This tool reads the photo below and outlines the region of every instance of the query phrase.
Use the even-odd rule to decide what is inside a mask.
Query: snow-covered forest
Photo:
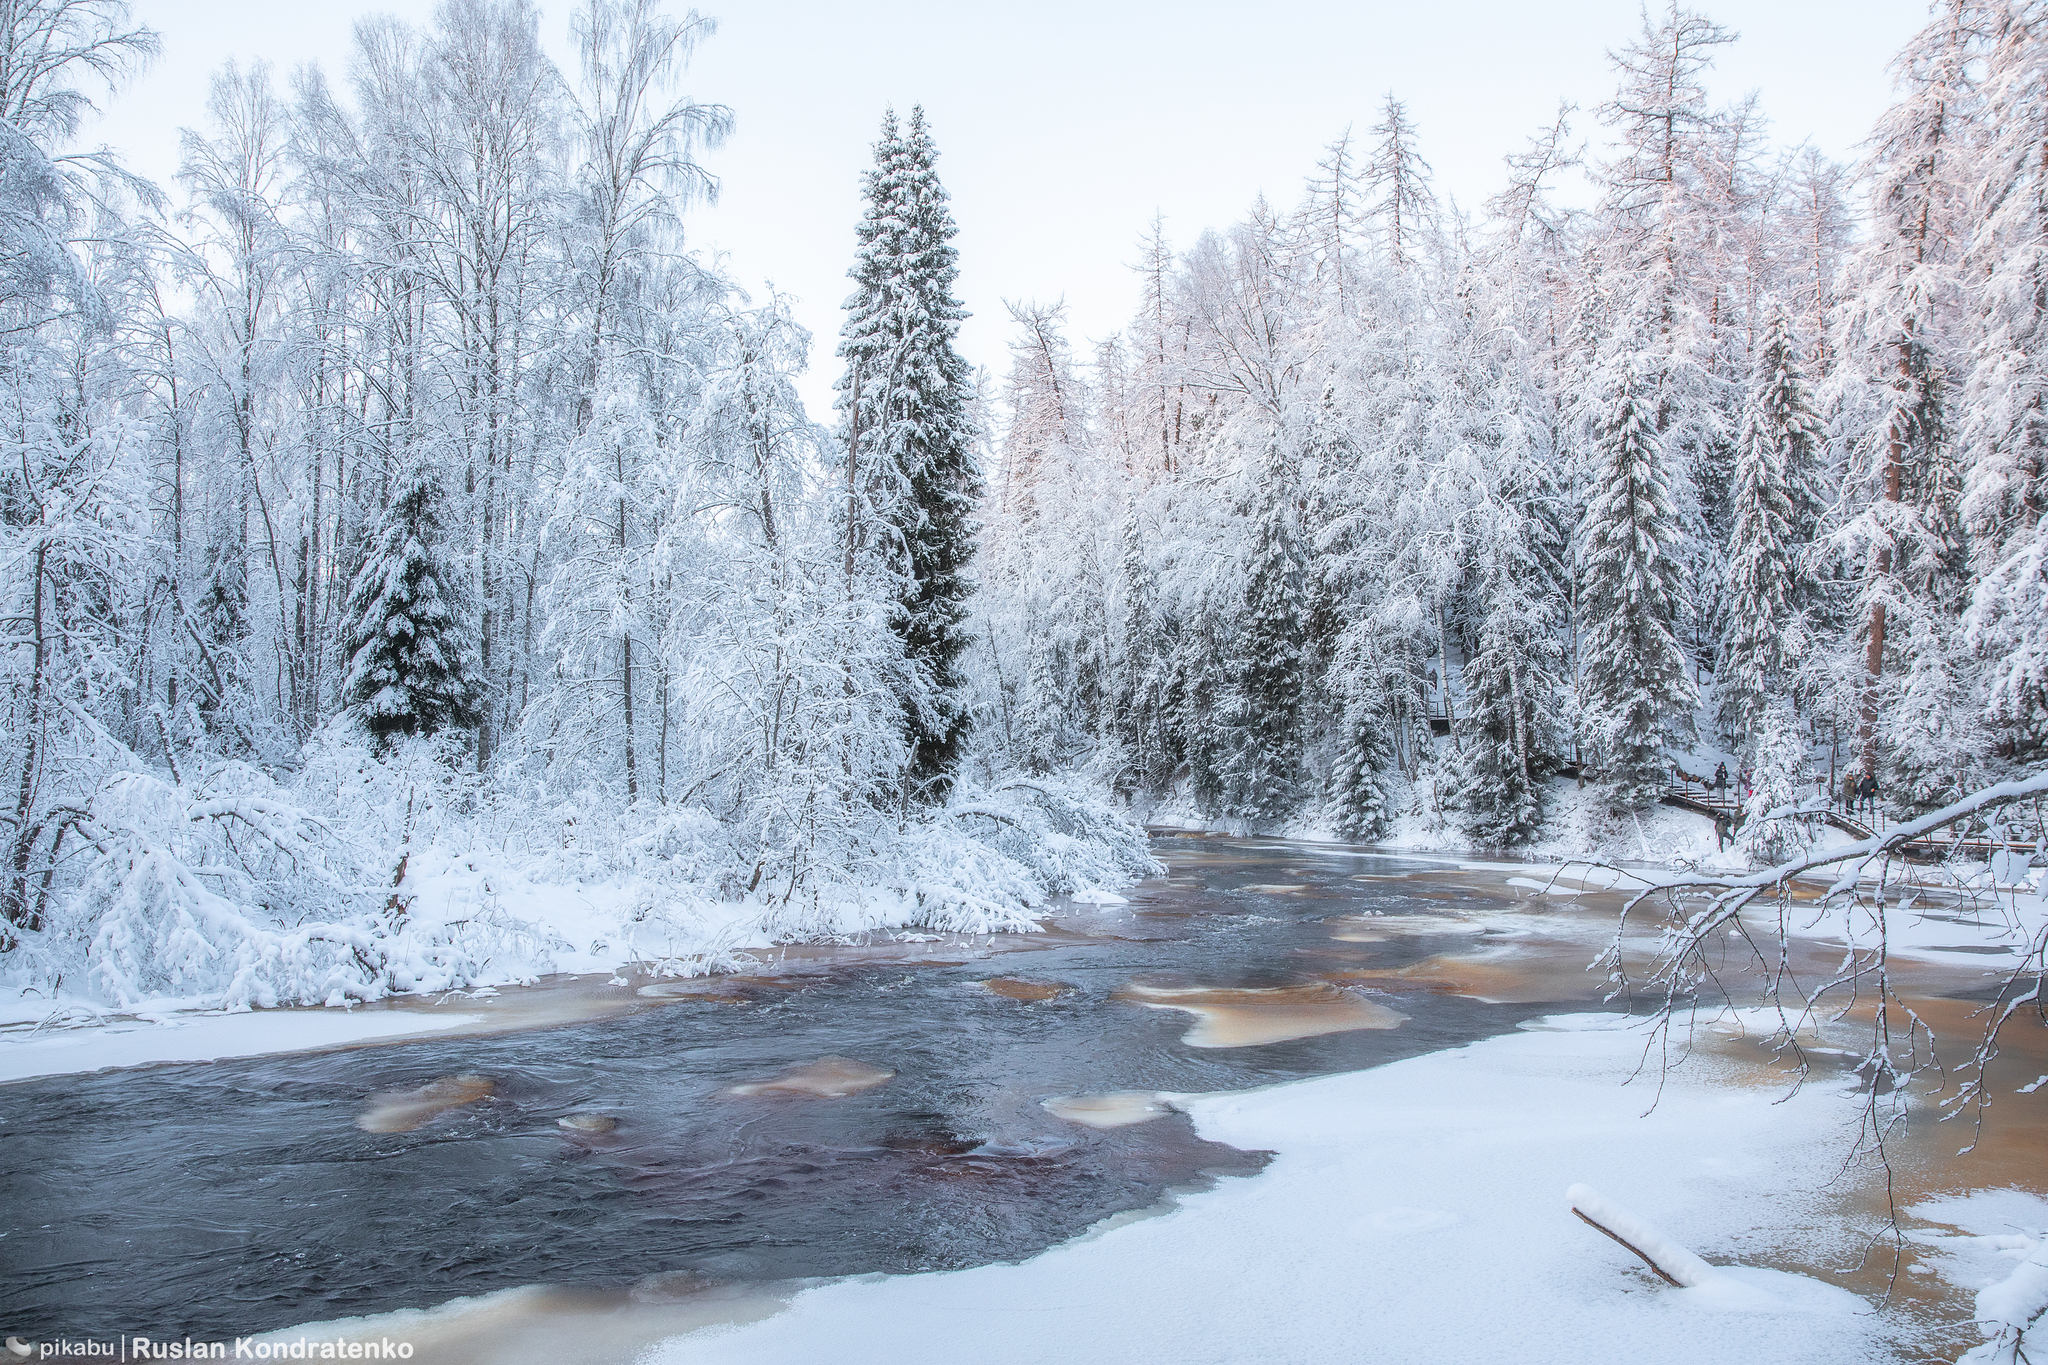
[[[21,0],[0,20],[0,441],[0,674],[5,708],[0,971],[111,1001],[331,1002],[649,958],[700,971],[745,935],[797,938],[880,926],[1028,930],[1030,906],[1139,875],[1152,864],[1129,811],[1380,838],[1400,810],[1425,811],[1476,847],[1515,847],[1542,828],[1551,779],[1574,771],[1616,821],[1657,798],[1678,755],[1706,744],[1755,764],[1763,808],[1809,793],[1817,771],[1875,775],[1895,809],[1922,810],[2040,764],[2048,737],[2048,4],[1949,0],[1898,61],[1898,96],[1856,167],[1777,149],[1755,102],[1716,107],[1703,83],[1728,32],[1676,8],[1616,50],[1616,94],[1510,152],[1500,192],[1475,213],[1438,199],[1420,132],[1394,98],[1331,146],[1303,195],[1175,252],[1153,224],[1130,328],[1077,356],[1057,304],[1019,303],[1008,379],[977,378],[957,352],[959,262],[934,132],[916,109],[886,115],[865,177],[831,414],[806,412],[793,387],[811,348],[782,299],[753,297],[684,242],[688,207],[717,188],[698,162],[733,116],[677,93],[708,20],[641,0],[583,0],[573,15],[574,69],[550,61],[525,0],[447,0],[428,27],[368,19],[333,72],[224,69],[174,185],[149,185],[79,138],[84,115],[156,51],[117,0]],[[1557,183],[1581,174],[1598,202],[1563,207]]]
[[[877,144],[847,318],[844,438],[804,411],[791,386],[809,347],[778,298],[753,299],[682,246],[682,212],[712,185],[693,157],[728,131],[729,111],[680,98],[675,83],[710,22],[639,0],[591,0],[572,16],[577,69],[560,71],[542,51],[537,10],[519,0],[451,0],[424,31],[384,18],[360,23],[344,80],[230,67],[216,78],[209,127],[187,131],[179,184],[160,188],[73,144],[89,104],[155,51],[117,0],[32,0],[4,11],[5,469],[0,475],[7,807],[0,943],[11,975],[126,1002],[166,997],[313,1003],[464,984],[495,973],[679,956],[684,971],[716,965],[719,943],[907,923],[958,929],[1031,928],[1024,907],[1146,869],[1142,835],[1085,793],[1001,771],[956,782],[968,705],[960,676],[975,484],[972,376],[954,351],[953,226],[922,120],[890,121]]]
[[[1546,818],[1546,778],[1580,774],[1612,821],[1653,802],[1686,756],[1702,750],[1755,766],[1754,799],[1777,809],[1873,776],[1891,813],[1921,812],[2040,764],[2048,738],[2048,415],[2048,5],[1944,0],[1895,63],[1896,95],[1852,167],[1775,141],[1755,98],[1720,107],[1705,92],[1717,52],[1735,36],[1702,15],[1673,6],[1613,50],[1613,98],[1587,112],[1569,108],[1507,158],[1504,182],[1477,213],[1443,202],[1432,188],[1427,139],[1396,97],[1332,144],[1295,204],[1255,203],[1241,222],[1172,253],[1157,223],[1137,267],[1143,303],[1125,333],[1076,355],[1058,305],[1020,304],[984,537],[987,628],[974,647],[990,750],[1034,772],[1086,765],[1126,797],[1211,818],[1382,836],[1397,813],[1420,812],[1480,847],[1525,844]]]

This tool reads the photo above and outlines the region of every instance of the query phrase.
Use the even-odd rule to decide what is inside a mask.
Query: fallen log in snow
[[[1693,1288],[1715,1278],[1719,1272],[1643,1219],[1582,1183],[1570,1186],[1566,1194],[1572,1210],[1579,1218],[1633,1252],[1664,1280],[1675,1287]]]

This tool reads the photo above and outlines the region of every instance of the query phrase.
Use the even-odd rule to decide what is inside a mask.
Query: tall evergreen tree
[[[943,796],[959,761],[969,719],[966,683],[957,663],[970,638],[965,628],[975,530],[973,511],[982,483],[974,455],[973,380],[954,342],[965,311],[953,292],[957,275],[956,228],[934,166],[936,153],[920,108],[914,108],[906,130],[888,113],[865,184],[866,202],[839,353],[847,361],[837,400],[845,422],[848,568],[863,554],[892,578],[896,608],[892,620],[914,678],[902,702],[911,789],[928,800]]]
[[[1756,355],[1738,445],[1721,644],[1716,670],[1720,723],[1730,738],[1740,742],[1757,736],[1768,701],[1781,689],[1793,654],[1794,564],[1799,542],[1812,536],[1813,467],[1824,433],[1815,414],[1790,326],[1782,311],[1774,311]]]
[[[1662,751],[1667,739],[1690,728],[1690,712],[1696,698],[1676,632],[1681,594],[1680,565],[1672,550],[1680,533],[1661,446],[1641,381],[1624,366],[1597,425],[1594,486],[1582,527],[1583,703],[1602,756],[1602,771],[1615,810],[1629,809],[1653,800],[1664,778]]]
[[[1478,648],[1462,670],[1467,714],[1462,720],[1466,743],[1460,754],[1458,805],[1468,812],[1469,830],[1482,844],[1508,846],[1524,843],[1534,836],[1544,815],[1541,782],[1547,774],[1541,742],[1546,722],[1541,709],[1551,682],[1547,665],[1556,649],[1547,632],[1540,605],[1510,583],[1501,582],[1499,597],[1491,604],[1479,631]]]
[[[1858,733],[1862,770],[1875,775],[1888,727],[1889,674],[1945,673],[1952,640],[1965,565],[1959,516],[1960,478],[1955,461],[1949,327],[1957,314],[1958,266],[1971,194],[1971,133],[1982,103],[1974,47],[1977,17],[1967,0],[1944,0],[1929,25],[1908,44],[1894,63],[1903,97],[1878,120],[1864,174],[1871,187],[1871,238],[1863,254],[1867,282],[1851,318],[1861,346],[1851,365],[1877,400],[1862,431],[1851,481],[1862,511],[1848,529],[1864,557],[1858,606],[1863,622],[1864,674]]]
[[[1267,462],[1262,484],[1268,501],[1250,547],[1242,607],[1243,624],[1230,665],[1233,682],[1228,756],[1223,765],[1227,810],[1258,825],[1272,825],[1297,808],[1303,789],[1301,717],[1304,703],[1304,567],[1292,490],[1278,459]]]
[[[1745,817],[1737,845],[1756,863],[1767,866],[1783,860],[1811,843],[1814,832],[1808,822],[1794,818],[1765,819],[1770,813],[1800,806],[1813,795],[1805,779],[1805,744],[1788,698],[1778,697],[1767,703],[1757,724],[1753,787],[1745,806]]]
[[[1373,652],[1374,638],[1367,630],[1349,630],[1338,643],[1334,701],[1340,714],[1336,750],[1329,777],[1328,814],[1336,829],[1350,839],[1373,840],[1385,836],[1395,813],[1389,784],[1399,765],[1393,737],[1398,728],[1385,685],[1383,665]]]
[[[342,696],[381,744],[398,734],[415,735],[478,727],[482,718],[482,693],[472,629],[460,612],[451,577],[441,559],[440,487],[431,470],[415,469],[387,509],[379,542],[353,580],[347,603],[349,625],[342,645],[350,662]]]

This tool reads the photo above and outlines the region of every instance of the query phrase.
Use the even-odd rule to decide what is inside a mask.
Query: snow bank
[[[1263,1174],[1182,1197],[1169,1215],[1119,1224],[1018,1265],[842,1282],[804,1292],[785,1313],[749,1326],[677,1337],[643,1358],[654,1365],[850,1362],[1040,1362],[1069,1358],[1142,1362],[1513,1361],[1520,1365],[1632,1365],[1683,1358],[1690,1365],[1868,1361],[1883,1353],[1882,1324],[1855,1295],[1786,1271],[1726,1265],[1776,1248],[1802,1264],[1855,1262],[1823,1191],[1853,1132],[1852,1103],[1841,1088],[1810,1085],[1796,1096],[1713,1084],[1703,1062],[1672,1074],[1650,1113],[1654,1084],[1623,1084],[1642,1056],[1642,1037],[1619,1015],[1553,1019],[1548,1027],[1370,1070],[1249,1093],[1175,1099],[1207,1138],[1279,1154]],[[1672,1289],[1653,1279],[1634,1257],[1571,1215],[1557,1191],[1580,1179],[1599,1182],[1718,1265],[1700,1288]],[[1840,1245],[1815,1245],[1815,1227],[1841,1231]]]
[[[198,1062],[318,1049],[418,1035],[474,1023],[481,1017],[467,1014],[430,1014],[391,1010],[302,1010],[225,1013],[218,1011],[145,1011],[142,1015],[101,1018],[76,1008],[51,1019],[0,1031],[0,1084],[40,1076],[155,1063]]]
[[[528,982],[545,973],[610,971],[639,962],[662,974],[695,975],[742,966],[746,948],[910,928],[977,934],[1037,931],[1034,911],[1057,895],[1097,895],[1155,871],[1143,834],[1091,791],[1068,782],[1010,779],[978,787],[963,782],[944,808],[841,811],[800,847],[767,847],[751,832],[693,805],[610,807],[597,795],[562,802],[538,791],[490,793],[431,743],[414,742],[379,755],[339,724],[307,748],[301,769],[285,775],[234,762],[167,776],[125,771],[107,779],[89,801],[39,927],[21,929],[0,960],[0,988],[44,999],[43,1014],[76,1006],[151,1013],[174,1001],[211,1007],[342,1006],[387,996]]]

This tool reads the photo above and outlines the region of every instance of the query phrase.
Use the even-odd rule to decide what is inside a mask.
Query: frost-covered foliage
[[[1753,367],[1743,413],[1735,467],[1721,641],[1716,663],[1721,726],[1729,736],[1745,741],[1757,733],[1772,697],[1785,695],[1789,672],[1801,649],[1800,631],[1794,620],[1794,565],[1811,532],[1816,500],[1800,494],[1809,487],[1824,433],[1811,405],[1806,379],[1788,319],[1781,309],[1772,312]]]
[[[67,815],[34,925],[17,925],[10,966],[22,979],[48,986],[66,983],[122,1005],[169,997],[235,1006],[338,1003],[373,998],[393,989],[433,989],[466,983],[476,959],[407,927],[389,890],[391,874],[366,858],[390,802],[388,768],[359,741],[352,746],[356,770],[377,788],[367,796],[335,758],[316,748],[313,762],[297,782],[284,782],[235,759],[201,764],[190,754],[165,777],[117,762]],[[449,767],[410,756],[395,760],[447,787]]]
[[[16,982],[92,995],[121,1007],[168,999],[235,1007],[338,1003],[528,979],[542,973],[639,961],[684,974],[734,964],[740,947],[903,928],[976,933],[1031,931],[1051,898],[1124,883],[1157,870],[1142,835],[1084,787],[1056,780],[1011,780],[987,789],[962,783],[946,806],[919,810],[907,824],[871,806],[865,821],[843,820],[802,846],[773,850],[701,805],[652,808],[631,824],[575,800],[541,804],[492,790],[447,739],[376,740],[349,722],[336,722],[307,746],[304,768],[282,781],[233,760],[171,780],[136,771],[114,771],[68,824],[65,861],[36,928],[16,928],[8,965]]]
[[[900,721],[909,755],[908,778],[920,800],[942,799],[960,762],[969,716],[959,658],[969,642],[964,624],[972,591],[973,509],[982,487],[973,451],[977,436],[969,411],[973,388],[968,366],[953,344],[966,312],[954,294],[957,273],[956,228],[935,168],[936,150],[921,108],[914,107],[905,127],[889,112],[865,182],[866,198],[839,352],[847,364],[839,385],[848,486],[861,506],[848,506],[845,528],[849,574],[865,569],[889,583],[890,627],[900,639],[904,663]]]
[[[438,472],[415,469],[385,512],[385,528],[352,584],[345,605],[350,621],[341,643],[349,662],[341,693],[374,737],[474,730],[481,719],[478,703],[480,688],[469,623],[463,619],[450,576],[440,560],[444,535],[437,508],[441,499]]]
[[[1674,551],[1679,531],[1654,413],[1632,372],[1621,375],[1595,429],[1593,493],[1581,529],[1582,614],[1589,656],[1599,662],[1581,684],[1589,728],[1605,758],[1602,774],[1621,810],[1651,802],[1667,780],[1663,752],[1666,741],[1680,734],[1695,697],[1677,636],[1681,575]]]
[[[1812,845],[1817,831],[1811,817],[1784,814],[1810,806],[1815,793],[1807,786],[1805,775],[1806,744],[1789,702],[1781,700],[1770,705],[1763,716],[1751,768],[1751,789],[1744,804],[1744,820],[1738,836],[1738,847],[1757,865],[1775,865]]]
[[[122,1006],[169,996],[243,1005],[338,1002],[643,959],[691,971],[731,962],[735,944],[899,926],[1024,930],[1049,896],[1144,872],[1141,835],[1063,778],[1013,790],[996,761],[944,805],[967,711],[959,669],[976,480],[971,383],[953,350],[951,225],[922,116],[882,146],[848,349],[861,399],[843,442],[810,420],[793,388],[810,346],[779,297],[756,303],[682,244],[681,214],[713,184],[694,158],[730,128],[729,112],[679,97],[675,85],[709,21],[644,0],[586,0],[570,18],[576,69],[558,71],[523,0],[442,6],[425,28],[381,18],[358,26],[342,89],[310,70],[281,92],[261,64],[218,74],[205,128],[185,132],[179,212],[105,156],[70,147],[91,94],[155,51],[116,0],[29,0],[0,15],[0,738],[8,792],[0,886],[0,974],[28,986],[88,991]],[[870,481],[843,498],[848,448]]]
[[[1601,784],[1616,817],[1659,798],[1693,745],[1747,753],[1780,702],[1831,765],[1879,777],[1890,803],[1920,807],[2039,760],[2048,726],[2043,367],[2048,205],[2048,12],[2037,5],[1945,0],[1895,64],[1899,96],[1875,128],[1855,207],[1856,175],[1809,150],[1774,155],[1758,103],[1713,104],[1711,68],[1736,35],[1683,6],[1646,13],[1640,33],[1612,49],[1616,95],[1597,110],[1596,204],[1572,210],[1551,193],[1581,158],[1568,110],[1506,159],[1506,186],[1472,218],[1445,212],[1431,189],[1426,136],[1397,101],[1330,147],[1294,206],[1257,202],[1240,223],[1171,244],[1155,222],[1137,266],[1141,305],[1124,333],[1089,349],[1064,335],[1060,309],[1021,306],[983,551],[989,573],[975,658],[988,756],[1039,771],[1066,765],[1104,773],[1130,797],[1239,827],[1311,826],[1369,839],[1400,815],[1456,820],[1471,841],[1512,845],[1537,837],[1544,775],[1573,770]]]

